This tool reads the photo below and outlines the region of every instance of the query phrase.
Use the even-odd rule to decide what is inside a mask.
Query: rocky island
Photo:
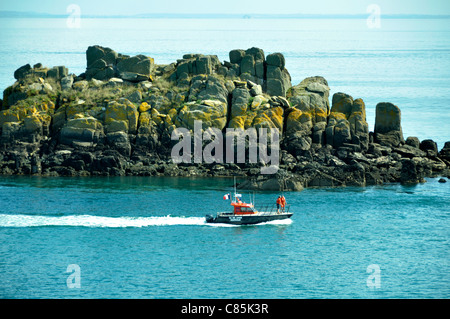
[[[423,182],[425,177],[450,176],[450,141],[439,151],[434,141],[402,136],[400,107],[388,102],[377,103],[374,132],[369,132],[364,101],[344,93],[337,93],[332,96],[330,105],[329,87],[325,77],[308,77],[293,87],[283,54],[277,53],[266,55],[261,48],[229,51],[229,61],[221,62],[216,55],[186,54],[176,62],[166,65],[159,65],[150,57],[142,55],[128,56],[100,46],[91,46],[86,51],[87,69],[80,75],[69,74],[69,70],[63,66],[49,68],[39,64],[22,66],[13,73],[17,82],[5,89],[0,105],[0,175],[80,176],[235,176],[246,177],[240,188],[271,190],[300,190],[304,187],[319,186],[373,185],[394,182],[411,184]],[[193,162],[174,163],[170,153],[176,142],[170,137],[177,128],[194,129],[195,121],[201,121],[203,130],[213,128],[225,133],[226,129],[271,128],[280,131],[279,166],[275,174],[265,175],[259,173],[264,163],[228,162],[198,163]]]

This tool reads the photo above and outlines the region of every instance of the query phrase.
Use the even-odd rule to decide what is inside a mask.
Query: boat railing
[[[255,210],[258,211],[259,215],[270,215],[275,213],[279,211],[278,210],[276,206],[276,204],[263,204],[256,207],[255,206]],[[285,205],[285,207],[280,207],[279,210],[280,213],[289,213],[290,207],[290,205]]]

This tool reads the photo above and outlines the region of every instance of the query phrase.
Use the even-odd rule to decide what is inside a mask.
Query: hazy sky
[[[129,15],[141,13],[246,13],[262,14],[267,13],[290,14],[298,13],[305,14],[357,14],[366,13],[367,7],[371,4],[377,4],[380,8],[382,14],[450,14],[450,0],[444,0],[316,0],[312,1],[290,0],[198,0],[112,0],[105,1],[89,0],[17,0],[15,1],[0,1],[0,10],[21,11],[31,11],[58,14],[65,14],[69,4],[78,4],[81,9],[81,14],[96,15],[107,15],[122,14]]]

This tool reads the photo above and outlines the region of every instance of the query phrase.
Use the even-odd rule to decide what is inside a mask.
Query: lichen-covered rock
[[[228,127],[233,128],[240,128],[245,129],[246,124],[245,121],[247,117],[247,110],[249,106],[249,101],[251,96],[250,93],[246,87],[239,86],[233,90],[232,95],[232,100],[230,120]]]
[[[450,156],[450,141],[438,154],[436,142],[430,140],[421,141],[410,136],[404,145],[400,122],[400,110],[390,103],[380,103],[377,107],[375,132],[369,135],[364,102],[343,93],[334,94],[330,108],[328,83],[323,77],[309,77],[292,88],[283,53],[271,53],[266,58],[262,49],[230,50],[230,62],[221,63],[215,55],[186,54],[174,64],[154,65],[153,59],[142,55],[131,57],[119,54],[108,48],[94,46],[87,49],[87,71],[79,76],[69,75],[65,67],[59,66],[48,68],[39,63],[33,66],[26,65],[15,71],[16,82],[5,90],[0,105],[0,174],[84,175],[111,175],[230,176],[235,175],[256,177],[248,185],[260,189],[283,190],[299,190],[303,186],[329,186],[378,184],[388,182],[418,183],[426,176],[449,176]],[[235,162],[238,144],[245,147],[247,163],[205,163],[201,165],[179,165],[169,162],[174,142],[170,133],[181,127],[194,130],[196,121],[201,121],[204,138],[214,128],[235,137]],[[281,163],[274,166],[279,170],[276,176],[258,176],[266,163],[250,160],[250,130],[247,139],[240,137],[238,131],[229,129],[255,129],[276,128],[281,134]],[[264,146],[262,140],[257,140],[257,147]]]
[[[9,143],[16,139],[29,142],[34,142],[42,138],[43,135],[49,134],[49,127],[51,120],[51,116],[54,112],[55,106],[54,102],[47,97],[39,95],[22,100],[17,103],[6,110],[0,111],[0,128],[3,128],[3,133],[4,141]],[[15,124],[8,125],[8,123],[13,123]]]
[[[116,132],[119,127],[125,132],[133,134],[136,134],[138,122],[139,114],[135,105],[125,98],[122,98],[117,101],[112,101],[107,105],[105,115],[105,123],[108,132]],[[126,125],[123,123],[117,123],[117,121],[122,121],[126,123]]]
[[[288,93],[288,100],[291,107],[286,110],[286,124],[285,145],[291,154],[299,154],[310,149],[313,142],[317,144],[322,144],[325,139],[325,129],[329,112],[329,89],[327,81],[322,77],[310,77],[305,79],[299,84],[291,88]]]
[[[97,143],[103,134],[103,126],[100,121],[95,118],[91,117],[81,117],[68,120],[65,126],[61,129],[59,143],[67,145],[72,146],[77,144],[87,146],[91,146],[95,143]]]
[[[221,130],[226,127],[227,113],[227,103],[222,101],[214,100],[204,100],[197,102],[190,102],[186,103],[184,107],[179,112],[178,116],[181,126],[192,130],[194,129],[194,121],[202,121],[202,126],[204,129],[211,128],[217,128]]]
[[[362,150],[368,150],[369,138],[368,124],[366,121],[366,116],[365,105],[362,99],[358,99],[354,100],[350,95],[343,93],[334,93],[332,101],[332,106],[326,130],[326,142],[337,149],[347,143],[358,145]]]
[[[221,65],[220,61],[216,55],[189,54],[185,54],[182,59],[178,61],[175,67],[175,71],[173,74],[173,80],[178,80],[179,83],[185,79],[189,76],[202,75],[209,75],[217,72]]]
[[[252,96],[252,92],[256,84],[249,81],[248,80],[247,85],[243,86],[238,83],[238,86],[232,91],[232,103],[230,120],[228,124],[229,128],[245,130],[252,127],[257,129],[262,128],[275,128],[279,130],[279,134],[281,135],[283,131],[284,121],[284,109],[277,103],[271,101],[267,95],[260,95]]]
[[[329,102],[329,89],[327,81],[322,77],[310,77],[305,79],[299,84],[291,88],[288,97],[291,107],[295,108],[305,114],[309,114],[312,124],[320,122],[326,122],[330,111]],[[290,127],[287,127],[287,131],[289,131]]]
[[[376,142],[382,145],[391,146],[398,146],[399,144],[404,142],[403,134],[401,124],[401,112],[398,106],[388,102],[377,103],[376,110],[376,114],[374,132],[375,143]]]
[[[139,55],[125,58],[119,60],[116,67],[118,72],[119,77],[125,80],[133,82],[147,81],[152,79],[152,74],[154,70],[154,59],[143,55]]]

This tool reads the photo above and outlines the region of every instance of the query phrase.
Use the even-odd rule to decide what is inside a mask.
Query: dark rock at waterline
[[[266,175],[260,175],[255,178],[250,178],[246,181],[238,185],[238,189],[262,190],[267,191],[299,191],[303,190],[303,186],[302,182],[298,177],[293,174],[290,174],[280,169],[276,174]]]
[[[414,160],[408,159],[404,159],[406,160],[402,160],[401,165],[400,182],[403,184],[416,184],[424,181],[423,177],[421,177],[418,171],[416,162]]]
[[[419,148],[420,146],[420,149],[428,154],[428,156],[437,156],[438,152],[437,145],[437,143],[430,139],[426,139],[421,142]]]

